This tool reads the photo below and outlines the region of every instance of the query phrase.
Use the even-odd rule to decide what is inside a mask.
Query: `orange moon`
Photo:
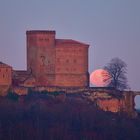
[[[111,81],[110,75],[109,72],[103,69],[98,69],[94,71],[93,71],[90,76],[90,80],[91,84],[92,84],[99,87],[103,87],[108,85]]]

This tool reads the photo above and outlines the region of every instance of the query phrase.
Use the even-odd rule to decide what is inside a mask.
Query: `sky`
[[[89,72],[102,68],[114,57],[118,57],[124,61],[127,65],[127,75],[130,86],[132,90],[140,90],[140,24],[140,0],[0,0],[0,60],[10,65],[15,69],[26,69],[26,30],[56,30],[56,38],[68,38],[76,40],[90,44],[89,55]]]

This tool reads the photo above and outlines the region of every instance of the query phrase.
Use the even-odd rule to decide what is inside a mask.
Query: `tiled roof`
[[[2,62],[0,62],[0,67],[12,67]]]
[[[31,78],[31,73],[27,72],[29,71],[19,70],[14,70],[13,72],[13,76],[14,82],[18,81],[19,82],[23,82],[29,78],[30,76]]]
[[[89,46],[89,45],[81,42],[70,39],[56,39],[56,45],[67,44],[75,44],[82,45]]]
[[[24,70],[16,70],[14,71],[18,74],[28,74],[28,71]]]
[[[14,70],[14,74],[17,76],[22,77],[29,77],[30,73],[28,71],[20,70]]]

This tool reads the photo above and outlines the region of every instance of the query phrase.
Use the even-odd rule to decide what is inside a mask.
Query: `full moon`
[[[109,72],[103,69],[98,69],[94,71],[93,71],[90,76],[90,80],[91,84],[92,84],[99,87],[103,87],[108,85],[111,81],[110,75]]]

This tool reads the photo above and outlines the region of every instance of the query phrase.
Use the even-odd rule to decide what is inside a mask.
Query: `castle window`
[[[46,38],[43,40],[48,41],[50,40]]]
[[[57,62],[60,62],[60,59],[58,57]]]
[[[78,61],[75,59],[72,61],[75,63]]]
[[[60,71],[60,68],[57,68],[57,71]]]
[[[6,73],[8,70],[9,69],[6,69]]]
[[[67,58],[66,62],[69,63],[69,60]]]
[[[5,75],[3,73],[3,78],[5,78]]]
[[[43,38],[39,38],[39,41],[43,41]]]

